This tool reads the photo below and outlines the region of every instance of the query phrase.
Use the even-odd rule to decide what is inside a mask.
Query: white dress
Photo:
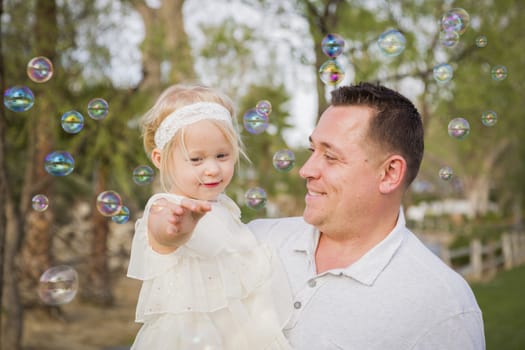
[[[131,350],[191,350],[195,349],[210,350],[274,350],[291,349],[281,331],[291,315],[292,299],[287,278],[279,260],[264,243],[258,242],[247,226],[240,221],[240,209],[230,198],[222,194],[212,204],[212,210],[201,218],[188,242],[171,254],[160,254],[153,251],[148,242],[147,225],[151,205],[161,197],[179,204],[182,197],[171,194],[163,193],[152,196],[146,206],[143,218],[137,220],[128,269],[128,276],[143,281],[136,309],[136,321],[142,324]],[[281,281],[278,288],[272,288],[272,280]]]

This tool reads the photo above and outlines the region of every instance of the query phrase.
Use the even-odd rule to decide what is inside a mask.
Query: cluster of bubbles
[[[333,86],[337,85],[338,83],[342,81],[345,75],[345,71],[341,64],[337,62],[336,58],[343,52],[345,43],[343,38],[338,34],[327,34],[323,39],[321,45],[323,53],[330,58],[322,64],[319,69],[320,80],[326,85]]]
[[[261,100],[256,104],[255,108],[252,108],[245,112],[243,119],[243,123],[245,130],[252,134],[260,134],[268,129],[269,123],[269,117],[272,111],[272,107],[271,103],[267,100]]]
[[[461,35],[466,31],[469,26],[470,22],[470,16],[467,11],[461,8],[453,8],[445,13],[442,17],[440,23],[440,27],[439,40],[441,45],[445,47],[454,47],[459,41]]]
[[[272,105],[270,101],[266,100],[259,100],[255,107],[250,109],[244,114],[243,119],[244,129],[251,134],[259,134],[263,132],[268,128],[269,122],[269,117],[272,111]],[[272,163],[275,169],[280,172],[288,172],[295,166],[295,155],[290,149],[281,149],[273,154]],[[248,189],[245,193],[245,203],[249,208],[257,210],[264,208],[267,202],[267,195],[265,190],[259,187],[255,187]],[[135,169],[134,174],[134,182],[140,183],[147,180],[139,180],[140,178],[144,179],[148,178],[153,171],[145,168],[145,165]],[[332,55],[336,55],[338,51],[342,51],[342,47],[336,45],[332,43],[325,49]]]

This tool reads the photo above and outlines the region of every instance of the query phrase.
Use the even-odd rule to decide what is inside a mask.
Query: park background
[[[518,243],[523,235],[523,206],[525,186],[524,102],[525,80],[525,2],[517,0],[414,1],[316,0],[150,0],[1,0],[0,80],[2,91],[13,86],[27,86],[34,92],[35,106],[22,113],[0,108],[0,245],[2,308],[1,349],[123,349],[131,343],[137,328],[133,321],[138,285],[124,277],[134,224],[150,194],[158,189],[158,181],[138,186],[131,177],[138,165],[151,165],[143,150],[137,121],[167,85],[196,82],[220,88],[234,100],[241,129],[243,114],[262,100],[271,101],[270,127],[262,134],[242,133],[251,163],[243,162],[228,193],[240,204],[245,222],[257,217],[301,215],[305,186],[297,171],[307,156],[307,138],[326,103],[330,88],[319,79],[318,69],[328,59],[321,47],[322,38],[333,32],[345,38],[344,52],[336,59],[346,72],[340,84],[376,80],[411,97],[423,115],[426,133],[426,150],[421,172],[407,194],[404,205],[411,228],[438,254],[482,245],[481,258],[490,258],[491,265],[472,274],[472,255],[448,255],[452,267],[464,266],[484,314],[488,349],[525,349],[525,270],[518,258],[505,263],[501,238],[512,233],[511,249],[517,258],[524,250]],[[58,265],[72,266],[79,274],[79,290],[73,302],[58,306],[45,305],[38,297],[39,278],[45,270]],[[440,39],[440,19],[452,8],[464,8],[471,18],[456,45],[444,46]],[[130,211],[129,222],[119,225],[95,210],[96,195],[107,190],[117,191]],[[69,176],[53,177],[43,169],[45,156],[56,149],[72,153],[76,167]],[[376,44],[379,36],[388,29],[398,29],[406,39],[406,46],[399,56],[384,56]],[[28,79],[26,68],[29,59],[44,55],[54,63],[53,77],[43,84]],[[85,114],[85,128],[78,134],[66,134],[59,123],[62,114],[73,109]],[[296,166],[288,172],[277,172],[271,163],[274,152],[288,148],[295,153]],[[266,207],[257,211],[244,205],[244,192],[257,185],[267,192]],[[459,117],[469,120],[470,134],[463,141],[450,137],[446,128],[451,119]],[[97,97],[109,102],[109,115],[101,121],[86,117],[87,103]],[[447,62],[454,69],[450,82],[437,82],[432,73],[435,65]],[[49,197],[49,208],[42,212],[32,209],[32,197],[38,193]],[[497,123],[489,128],[481,123],[481,114],[490,110],[497,112]],[[508,68],[505,80],[492,79],[490,70],[499,64]],[[448,181],[438,177],[439,170],[447,165],[455,172]],[[475,40],[485,35],[488,45],[480,47]]]

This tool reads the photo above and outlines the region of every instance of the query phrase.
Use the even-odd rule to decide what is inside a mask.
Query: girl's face
[[[191,198],[205,200],[214,200],[219,194],[223,192],[233,177],[236,158],[231,144],[220,129],[213,123],[207,120],[203,120],[185,127],[184,134],[187,154],[179,143],[175,143],[172,159],[168,161],[168,172],[173,174],[170,192]]]

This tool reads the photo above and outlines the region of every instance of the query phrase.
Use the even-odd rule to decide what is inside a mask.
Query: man
[[[410,101],[398,93],[382,86],[362,83],[357,85],[341,87],[333,91],[331,105],[322,115],[310,138],[311,156],[298,172],[306,181],[306,205],[303,218],[264,219],[253,221],[248,225],[260,239],[270,244],[282,259],[293,290],[295,312],[284,331],[294,349],[462,349],[485,349],[482,315],[472,291],[464,279],[448,267],[419,241],[406,227],[401,204],[404,193],[417,174],[423,154],[423,125],[419,113]]]
[[[311,156],[298,172],[306,181],[307,191],[303,217],[255,220],[248,225],[259,239],[269,244],[281,259],[292,287],[294,312],[284,331],[294,349],[302,350],[349,349],[363,350],[386,349],[441,349],[452,350],[485,349],[482,315],[471,289],[464,279],[445,264],[420,242],[406,227],[401,204],[404,193],[418,173],[424,149],[422,120],[416,108],[407,98],[384,86],[361,83],[356,85],[341,87],[333,91],[331,104],[322,115],[310,138]],[[187,232],[208,209],[208,205],[189,201],[173,210],[175,232]]]

